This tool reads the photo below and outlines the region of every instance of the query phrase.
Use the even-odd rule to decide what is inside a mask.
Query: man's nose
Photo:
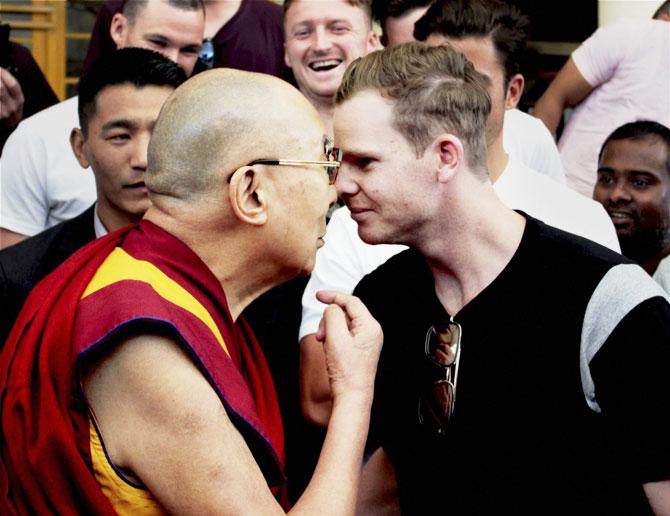
[[[314,33],[312,45],[314,50],[322,52],[329,50],[332,45],[331,39],[328,33],[324,27],[317,27]]]
[[[175,47],[165,47],[158,52],[171,61],[181,66],[179,58],[179,49]]]
[[[334,205],[337,200],[337,191],[334,185],[329,185],[328,198],[329,203],[329,207]]]
[[[139,169],[145,171],[147,168],[147,158],[150,135],[146,135],[144,136],[140,136],[136,138],[136,144],[134,147],[131,157],[131,166],[135,169]]]
[[[617,203],[618,202],[628,202],[632,200],[629,188],[625,180],[618,180],[615,184],[611,192],[610,197],[611,202]]]
[[[358,184],[354,181],[353,173],[350,166],[343,162],[340,167],[335,183],[335,186],[338,196],[342,197],[354,195],[358,190]]]

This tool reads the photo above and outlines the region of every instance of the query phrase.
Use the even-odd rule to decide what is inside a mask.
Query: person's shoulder
[[[547,224],[527,215],[527,222],[533,235],[532,244],[536,249],[535,257],[540,267],[549,267],[551,263],[556,268],[562,270],[566,276],[573,275],[591,274],[602,275],[614,266],[622,264],[634,264],[634,262],[606,247],[589,239],[563,230]]]
[[[426,278],[426,273],[430,277],[430,272],[424,259],[416,250],[408,249],[393,256],[370,273],[363,277],[355,289],[354,294],[363,297],[370,295],[377,297],[383,296],[388,292],[402,292]]]
[[[246,0],[245,5],[242,7],[246,9],[245,18],[255,18],[262,26],[279,27],[283,30],[283,7],[280,5],[270,0]]]
[[[5,280],[23,286],[30,288],[81,247],[95,238],[93,223],[93,207],[73,219],[65,221],[43,231],[36,235],[0,251],[0,264],[4,272]]]
[[[505,110],[505,122],[511,123],[528,130],[538,129],[541,126],[546,128],[541,120],[517,108]]]
[[[37,135],[52,135],[57,134],[61,126],[67,126],[67,135],[69,135],[69,131],[78,124],[77,112],[78,106],[78,97],[75,96],[44,109],[21,121],[18,126],[15,132],[19,131],[24,134],[29,138],[33,138]]]

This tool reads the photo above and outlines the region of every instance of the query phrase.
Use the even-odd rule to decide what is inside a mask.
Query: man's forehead
[[[285,15],[285,24],[292,25],[302,23],[311,23],[326,22],[336,20],[348,21],[353,23],[360,22],[367,23],[367,15],[365,9],[361,6],[355,6],[346,0],[297,0],[292,2]]]
[[[93,117],[110,116],[120,109],[141,108],[148,108],[154,100],[162,105],[168,96],[174,91],[173,87],[166,85],[154,85],[152,84],[140,86],[127,82],[124,83],[108,85],[101,89],[95,96],[95,105],[96,109]]]
[[[432,46],[447,44],[451,46],[463,54],[473,65],[480,73],[484,73],[482,69],[488,65],[497,65],[502,71],[502,66],[500,62],[496,48],[492,39],[489,35],[482,36],[468,35],[461,37],[453,37],[437,33],[433,33],[428,37],[426,42]]]
[[[630,164],[637,164],[660,170],[665,170],[670,156],[670,150],[663,140],[655,135],[650,135],[640,138],[632,138],[612,140],[606,144],[600,159],[601,163],[615,159],[624,161]]]

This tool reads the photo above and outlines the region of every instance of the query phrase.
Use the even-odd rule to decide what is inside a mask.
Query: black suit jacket
[[[20,310],[33,287],[46,276],[66,260],[69,256],[89,242],[95,239],[94,220],[94,205],[81,214],[70,220],[61,223],[0,252],[0,348],[2,347]]]

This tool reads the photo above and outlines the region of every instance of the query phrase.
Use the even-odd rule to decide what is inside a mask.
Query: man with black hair
[[[82,171],[68,144],[68,136],[73,127],[77,126],[77,98],[73,97],[40,112],[22,121],[7,141],[0,160],[2,187],[0,191],[0,248],[7,247],[58,223],[80,214],[95,200],[95,186],[91,175]],[[122,12],[115,18],[109,32],[117,48],[138,47],[157,51],[176,63],[189,75],[193,70],[202,41],[205,23],[202,0],[148,0],[144,2],[128,2],[125,7],[131,14],[132,24]]]
[[[561,183],[566,181],[555,142],[544,126],[537,123],[536,119],[516,108],[523,93],[525,81],[521,67],[525,51],[529,20],[514,6],[499,0],[436,0],[428,11],[415,25],[414,35],[418,41],[425,41],[432,45],[447,43],[453,45],[470,59],[477,69],[487,75],[491,81],[489,92],[493,102],[490,119],[491,145],[498,149],[496,153],[507,152],[533,170],[550,177]]]
[[[281,6],[270,0],[167,0],[173,4],[186,2],[204,4],[206,22],[203,45],[194,73],[210,68],[224,67],[271,74],[280,77],[288,77],[287,70],[283,60],[283,50],[284,38]],[[83,66],[84,71],[100,55],[110,52],[115,48],[113,40],[109,37],[109,28],[114,17],[124,9],[125,0],[105,0],[100,7]],[[133,0],[137,5],[146,4],[147,0]]]
[[[615,129],[626,123],[638,120],[651,120],[670,127],[670,75],[667,70],[670,59],[670,6],[666,0],[658,9],[652,19],[623,19],[598,29],[573,52],[536,104],[533,114],[543,121],[550,131],[555,133],[566,109],[573,108],[558,141],[558,146],[568,185],[584,195],[592,197],[596,177],[593,173],[598,161],[598,153],[607,136]]]
[[[373,15],[380,25],[382,29],[381,43],[385,46],[401,43],[414,40],[414,23],[423,16],[433,0],[374,0],[372,5]]]
[[[594,199],[602,204],[610,216],[617,232],[623,255],[637,262],[670,293],[670,208],[670,129],[658,123],[650,121],[639,121],[622,125],[607,137],[600,152],[596,184],[594,190]]]
[[[0,332],[0,342],[4,342],[21,307],[33,287],[77,250],[93,239],[140,220],[149,205],[148,195],[144,183],[149,139],[161,107],[167,98],[186,78],[183,70],[170,60],[152,51],[136,48],[125,48],[95,63],[80,81],[78,101],[79,127],[72,130],[70,140],[73,151],[82,168],[91,167],[95,179],[97,202],[81,214],[0,252],[0,293],[2,309]]]

